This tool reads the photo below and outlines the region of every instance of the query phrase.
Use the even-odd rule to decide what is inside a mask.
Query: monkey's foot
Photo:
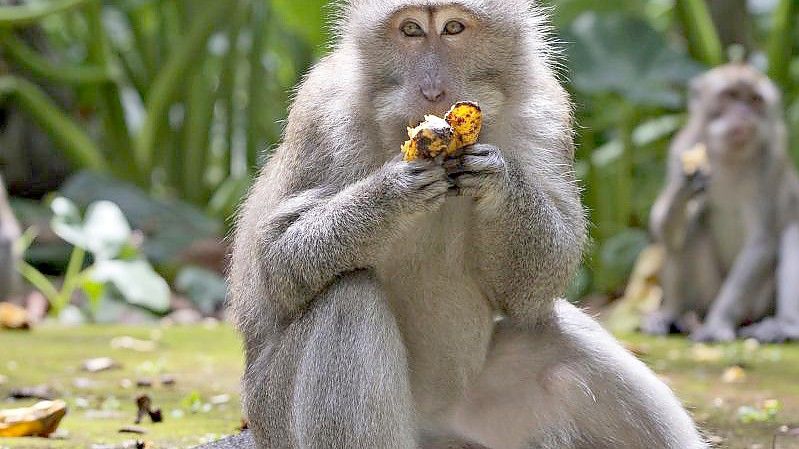
[[[647,334],[659,336],[670,334],[673,327],[676,321],[672,314],[666,313],[661,311],[657,311],[646,317],[641,325],[641,331]]]
[[[202,445],[194,448],[195,449],[256,449],[256,445],[250,431],[243,431],[241,434],[224,438],[220,440]]]
[[[740,335],[745,338],[753,338],[762,343],[781,343],[792,340],[799,340],[799,323],[788,323],[773,317],[767,318],[759,322],[743,328],[740,331]]]
[[[737,337],[733,326],[712,326],[704,325],[691,335],[691,339],[697,342],[731,342]]]

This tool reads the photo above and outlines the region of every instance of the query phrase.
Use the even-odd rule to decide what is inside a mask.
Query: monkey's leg
[[[493,449],[698,449],[706,447],[692,421],[672,392],[647,367],[619,345],[600,325],[566,301],[559,301],[552,322],[540,329],[522,330],[500,325],[483,373],[455,414],[453,425],[459,432]]]
[[[412,402],[407,376],[407,365],[404,346],[399,330],[380,286],[370,272],[360,271],[344,275],[313,301],[309,309],[289,327],[274,348],[250,366],[246,375],[244,388],[250,395],[245,401],[247,414],[259,449],[324,449],[337,448],[416,449]]]
[[[685,246],[679,250],[673,249],[668,252],[661,275],[661,281],[663,289],[663,302],[658,310],[645,319],[641,329],[646,333],[656,335],[666,335],[675,327],[681,332],[689,332],[680,322],[685,313],[695,311],[701,316],[705,314],[713,300],[717,295],[723,280],[721,268],[715,253],[711,238],[705,230],[698,227],[692,231],[693,236],[687,240]]]
[[[781,241],[776,280],[777,286],[776,299],[776,315],[765,319],[741,330],[740,333],[743,337],[754,338],[762,342],[782,342],[788,340],[799,340],[799,224],[794,224],[785,230]]]

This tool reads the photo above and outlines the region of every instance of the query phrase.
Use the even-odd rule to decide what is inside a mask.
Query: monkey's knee
[[[407,365],[403,340],[382,288],[374,275],[368,271],[359,271],[343,275],[315,299],[304,323],[304,341],[297,358],[296,373],[294,377],[291,407],[291,425],[300,448],[354,448],[372,447],[380,449],[415,447],[411,398],[407,375]]]

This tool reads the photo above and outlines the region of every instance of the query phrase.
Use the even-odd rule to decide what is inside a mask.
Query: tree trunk
[[[14,244],[20,236],[20,228],[12,211],[9,205],[4,183],[1,175],[0,178],[0,300],[4,299],[14,292],[18,282],[16,268],[17,256],[14,251]]]

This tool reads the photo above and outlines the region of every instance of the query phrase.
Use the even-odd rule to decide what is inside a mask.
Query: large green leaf
[[[227,290],[225,280],[216,273],[201,268],[189,266],[181,270],[175,281],[175,286],[178,291],[186,295],[204,314],[209,315],[215,313],[221,308],[226,296]]]
[[[130,261],[106,260],[98,262],[92,270],[91,275],[95,281],[112,284],[127,302],[162,314],[169,310],[170,300],[170,288],[164,279],[156,273],[150,264],[142,260]]]
[[[52,201],[51,206],[53,214],[51,225],[53,232],[65,241],[77,247],[88,249],[88,240],[83,228],[83,223],[80,215],[80,211],[74,203],[68,199],[63,197],[57,197]]]
[[[145,192],[136,186],[105,176],[90,172],[81,172],[68,180],[61,190],[62,195],[71,199],[81,208],[102,200],[110,201],[118,205],[133,228],[142,231],[146,238],[142,248],[147,257],[157,265],[175,261],[180,253],[193,243],[199,240],[218,237],[221,232],[221,223],[208,217],[200,211],[188,204],[177,200],[165,201],[153,199]]]
[[[605,14],[586,13],[573,23],[566,34],[566,40],[572,43],[569,47],[569,58],[574,86],[580,93],[593,95],[613,93],[636,105],[676,108],[681,105],[682,86],[701,71],[701,66],[668,45],[667,40],[643,19],[621,14]]]
[[[117,205],[109,201],[99,201],[89,206],[84,223],[84,231],[88,241],[88,250],[94,254],[96,260],[106,260],[116,257],[131,238],[131,229],[123,213]]]

